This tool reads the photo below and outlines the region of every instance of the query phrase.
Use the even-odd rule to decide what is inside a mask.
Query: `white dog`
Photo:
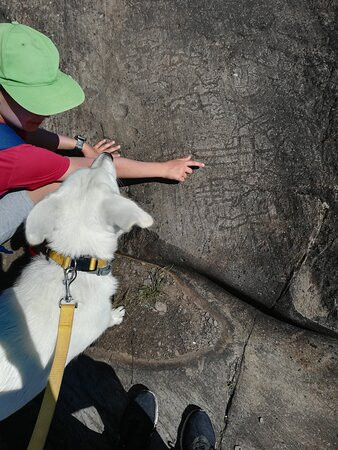
[[[26,220],[26,236],[29,244],[36,245],[46,241],[49,248],[58,253],[75,259],[85,256],[111,261],[117,248],[117,237],[130,230],[134,224],[143,228],[151,226],[153,222],[152,218],[132,201],[120,195],[113,162],[109,155],[103,154],[96,159],[91,168],[78,170],[63,183],[58,190],[51,194],[35,206]],[[56,339],[60,311],[59,302],[65,295],[64,269],[54,261],[41,254],[33,258],[32,262],[24,270],[14,288],[4,291],[0,298],[0,421],[19,409],[45,388],[50,370]],[[121,323],[124,315],[124,308],[111,309],[111,298],[116,290],[117,282],[107,266],[108,275],[100,276],[94,273],[79,271],[70,288],[71,295],[79,306],[75,309],[73,328],[67,362],[75,357],[94,341],[110,326]]]

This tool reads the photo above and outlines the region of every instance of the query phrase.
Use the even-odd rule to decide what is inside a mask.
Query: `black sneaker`
[[[183,412],[181,421],[179,425],[175,450],[214,450],[216,445],[216,437],[209,417],[206,412],[196,405],[189,405]]]
[[[150,436],[155,429],[158,418],[158,409],[157,400],[154,394],[145,386],[141,384],[133,385],[128,393],[129,403],[123,415],[120,428],[120,448],[126,450],[144,450],[147,448]]]

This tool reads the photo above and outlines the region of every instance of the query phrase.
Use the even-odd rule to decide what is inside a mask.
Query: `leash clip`
[[[73,266],[69,267],[66,269],[64,269],[64,278],[63,283],[65,286],[65,297],[62,298],[59,302],[59,306],[60,308],[62,304],[69,304],[73,303],[76,309],[78,307],[78,303],[74,300],[70,292],[70,285],[75,279],[77,275],[76,265],[76,261],[75,261]]]

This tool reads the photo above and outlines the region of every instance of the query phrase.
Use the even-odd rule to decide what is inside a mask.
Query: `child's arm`
[[[85,142],[83,146],[82,152],[85,157],[91,158],[95,158],[103,152],[114,153],[118,154],[120,149],[120,145],[117,145],[114,140],[103,139],[93,146],[92,146]],[[61,150],[62,149],[66,150],[69,149],[71,150],[75,148],[76,140],[62,135],[58,135],[59,139],[59,144],[57,148]]]
[[[117,175],[120,178],[155,178],[159,177],[184,182],[189,174],[193,173],[192,167],[204,167],[204,163],[193,161],[191,156],[181,158],[162,162],[146,162],[133,160],[121,157],[115,158],[114,159]]]
[[[121,157],[114,157],[114,161],[118,178],[155,178],[159,177],[178,181],[182,182],[186,180],[187,176],[193,172],[192,167],[204,167],[203,163],[191,160],[191,156],[162,162],[149,162],[137,161]],[[82,158],[70,157],[70,165],[67,171],[58,181],[62,181],[68,177],[72,173],[80,167],[89,167],[94,160],[90,158]]]
[[[73,150],[76,145],[76,139],[54,133],[41,128],[33,132],[25,132],[25,141],[30,144],[34,145],[54,151],[57,150]],[[104,151],[111,153],[120,151],[120,146],[115,144],[115,141],[111,141],[104,139],[99,142],[92,147],[88,143],[84,143],[82,154],[83,153],[85,157],[94,158]]]

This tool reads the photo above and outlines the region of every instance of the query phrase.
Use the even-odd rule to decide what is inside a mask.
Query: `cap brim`
[[[84,92],[78,83],[69,76],[58,70],[58,75],[56,79],[52,84],[36,86],[10,84],[2,83],[3,87],[14,100],[21,106],[31,112],[40,115],[48,116],[60,113],[73,108],[81,104],[85,98]]]

